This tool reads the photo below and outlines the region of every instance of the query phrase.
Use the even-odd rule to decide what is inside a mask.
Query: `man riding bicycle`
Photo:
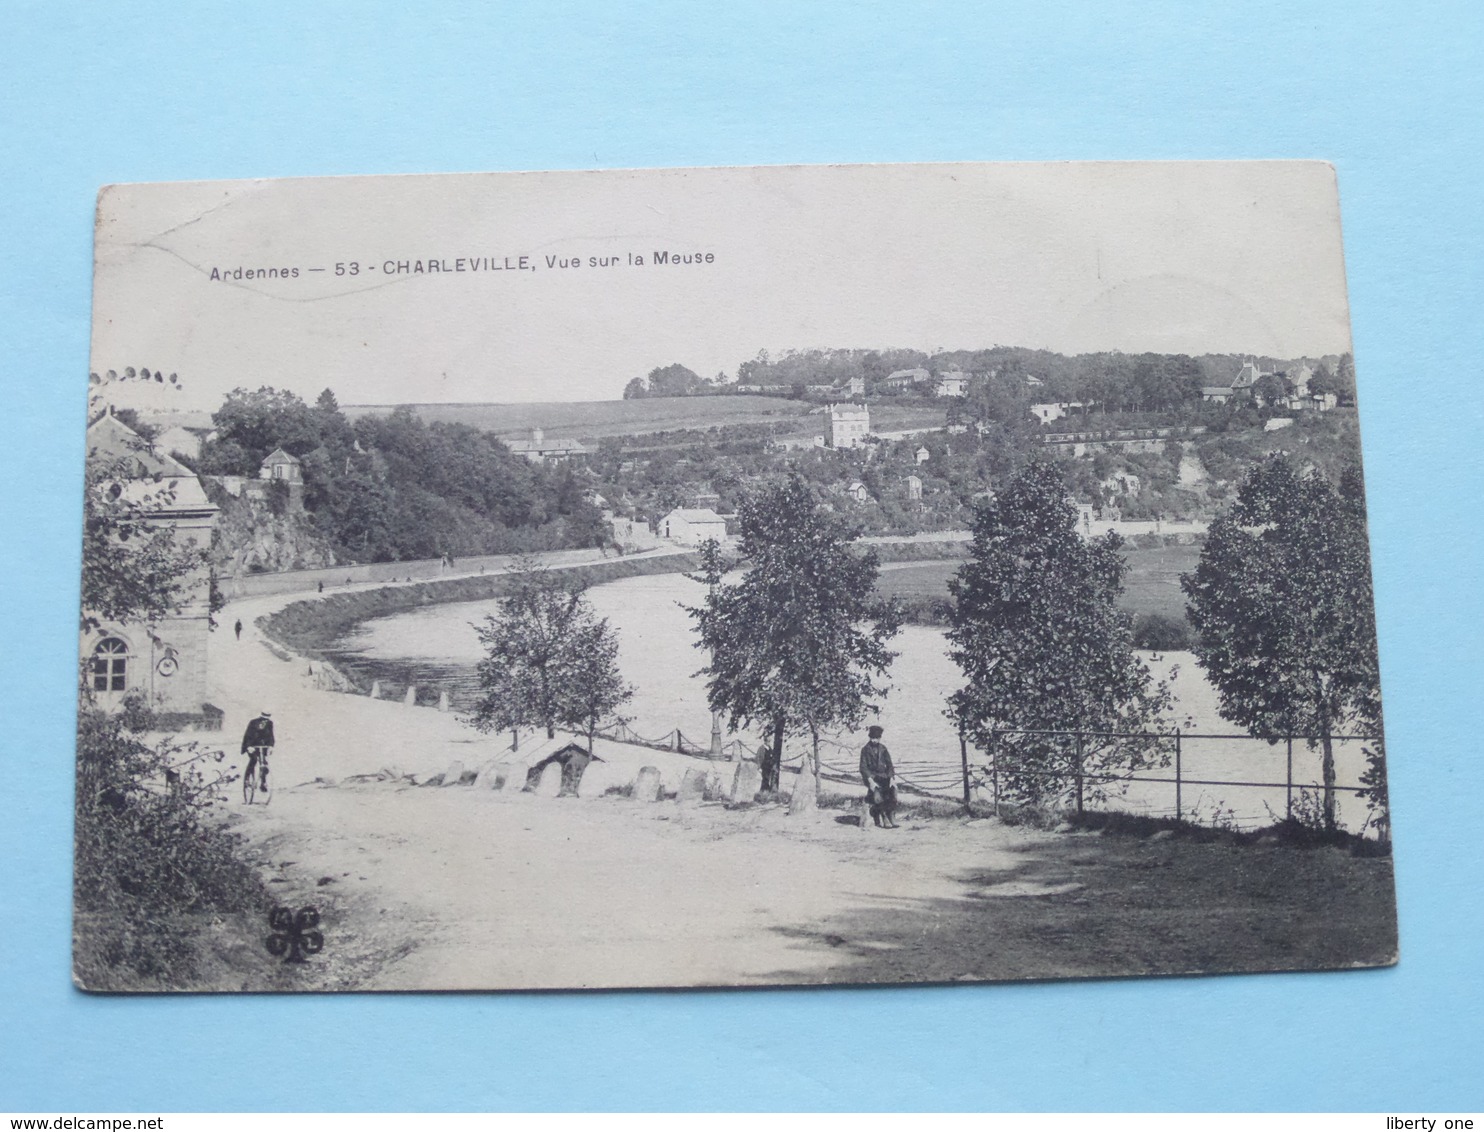
[[[241,752],[249,757],[244,776],[244,786],[254,783],[254,773],[258,775],[256,784],[258,789],[266,793],[268,786],[269,765],[268,756],[275,744],[274,730],[270,712],[264,711],[249,722],[243,736]]]

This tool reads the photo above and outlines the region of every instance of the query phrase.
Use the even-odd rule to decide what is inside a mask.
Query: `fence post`
[[[1076,780],[1076,802],[1077,812],[1080,817],[1084,813],[1083,748],[1082,732],[1078,730],[1075,734]]]
[[[992,799],[996,817],[999,817],[1000,794],[998,761],[997,729],[991,729],[989,737],[989,752],[992,775]]]
[[[1182,802],[1182,744],[1181,729],[1177,727],[1175,735],[1176,742],[1175,751],[1175,805],[1177,822],[1182,820],[1183,811]]]
[[[676,752],[680,752],[682,749],[682,739],[680,729],[677,727],[674,732],[673,743],[673,748]]]
[[[971,803],[971,797],[969,771],[967,757],[966,739],[962,722],[959,727],[963,791],[963,801],[967,812]]]
[[[1286,819],[1291,821],[1292,817],[1293,764],[1293,738],[1290,734],[1287,738],[1286,800]]]

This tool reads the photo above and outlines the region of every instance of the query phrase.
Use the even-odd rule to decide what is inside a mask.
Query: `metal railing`
[[[999,739],[1017,737],[1039,737],[1072,741],[1070,765],[1042,770],[1019,763],[1013,769],[1014,777],[1053,779],[1071,784],[1064,790],[1079,814],[1085,812],[1087,785],[1100,783],[1173,785],[1174,815],[1177,821],[1185,817],[1184,790],[1187,786],[1283,789],[1285,800],[1285,820],[1293,819],[1295,791],[1331,789],[1335,792],[1365,796],[1371,789],[1367,784],[1296,780],[1294,773],[1294,744],[1297,740],[1310,748],[1323,741],[1321,736],[1290,734],[1270,738],[1244,733],[1207,733],[1182,730],[1126,732],[1079,730],[990,729],[985,763],[970,765],[967,738],[960,734],[962,792],[965,805],[970,802],[974,786],[989,787],[993,804],[998,807],[1002,801]],[[1193,741],[1223,741],[1258,742],[1270,747],[1283,744],[1285,752],[1284,780],[1193,777],[1184,772],[1185,743]],[[1170,760],[1147,769],[1162,770],[1173,764],[1173,775],[1143,772],[1145,768],[1133,768],[1112,773],[1087,768],[1088,740],[1149,745],[1172,744]],[[1379,733],[1331,734],[1330,743],[1383,742]]]

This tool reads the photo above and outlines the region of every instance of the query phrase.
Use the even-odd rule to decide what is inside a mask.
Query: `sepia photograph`
[[[1301,161],[806,166],[393,176],[111,185],[98,194],[86,434],[79,645],[72,973],[79,988],[103,992],[556,990],[985,982],[1367,968],[1399,959],[1382,704],[1338,188],[1329,164]]]

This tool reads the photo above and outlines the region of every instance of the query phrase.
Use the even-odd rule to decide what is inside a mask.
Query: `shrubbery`
[[[1195,638],[1192,629],[1184,619],[1157,613],[1144,613],[1135,618],[1133,628],[1133,644],[1135,648],[1162,652],[1188,650],[1192,648]]]
[[[169,740],[152,744],[144,737],[153,720],[137,705],[113,715],[86,701],[80,707],[78,725],[74,892],[76,914],[74,968],[79,984],[92,989],[111,989],[126,985],[179,984],[197,965],[202,913],[248,912],[262,909],[269,899],[255,871],[238,855],[239,839],[221,827],[214,813],[230,780],[219,768],[223,753]]]

